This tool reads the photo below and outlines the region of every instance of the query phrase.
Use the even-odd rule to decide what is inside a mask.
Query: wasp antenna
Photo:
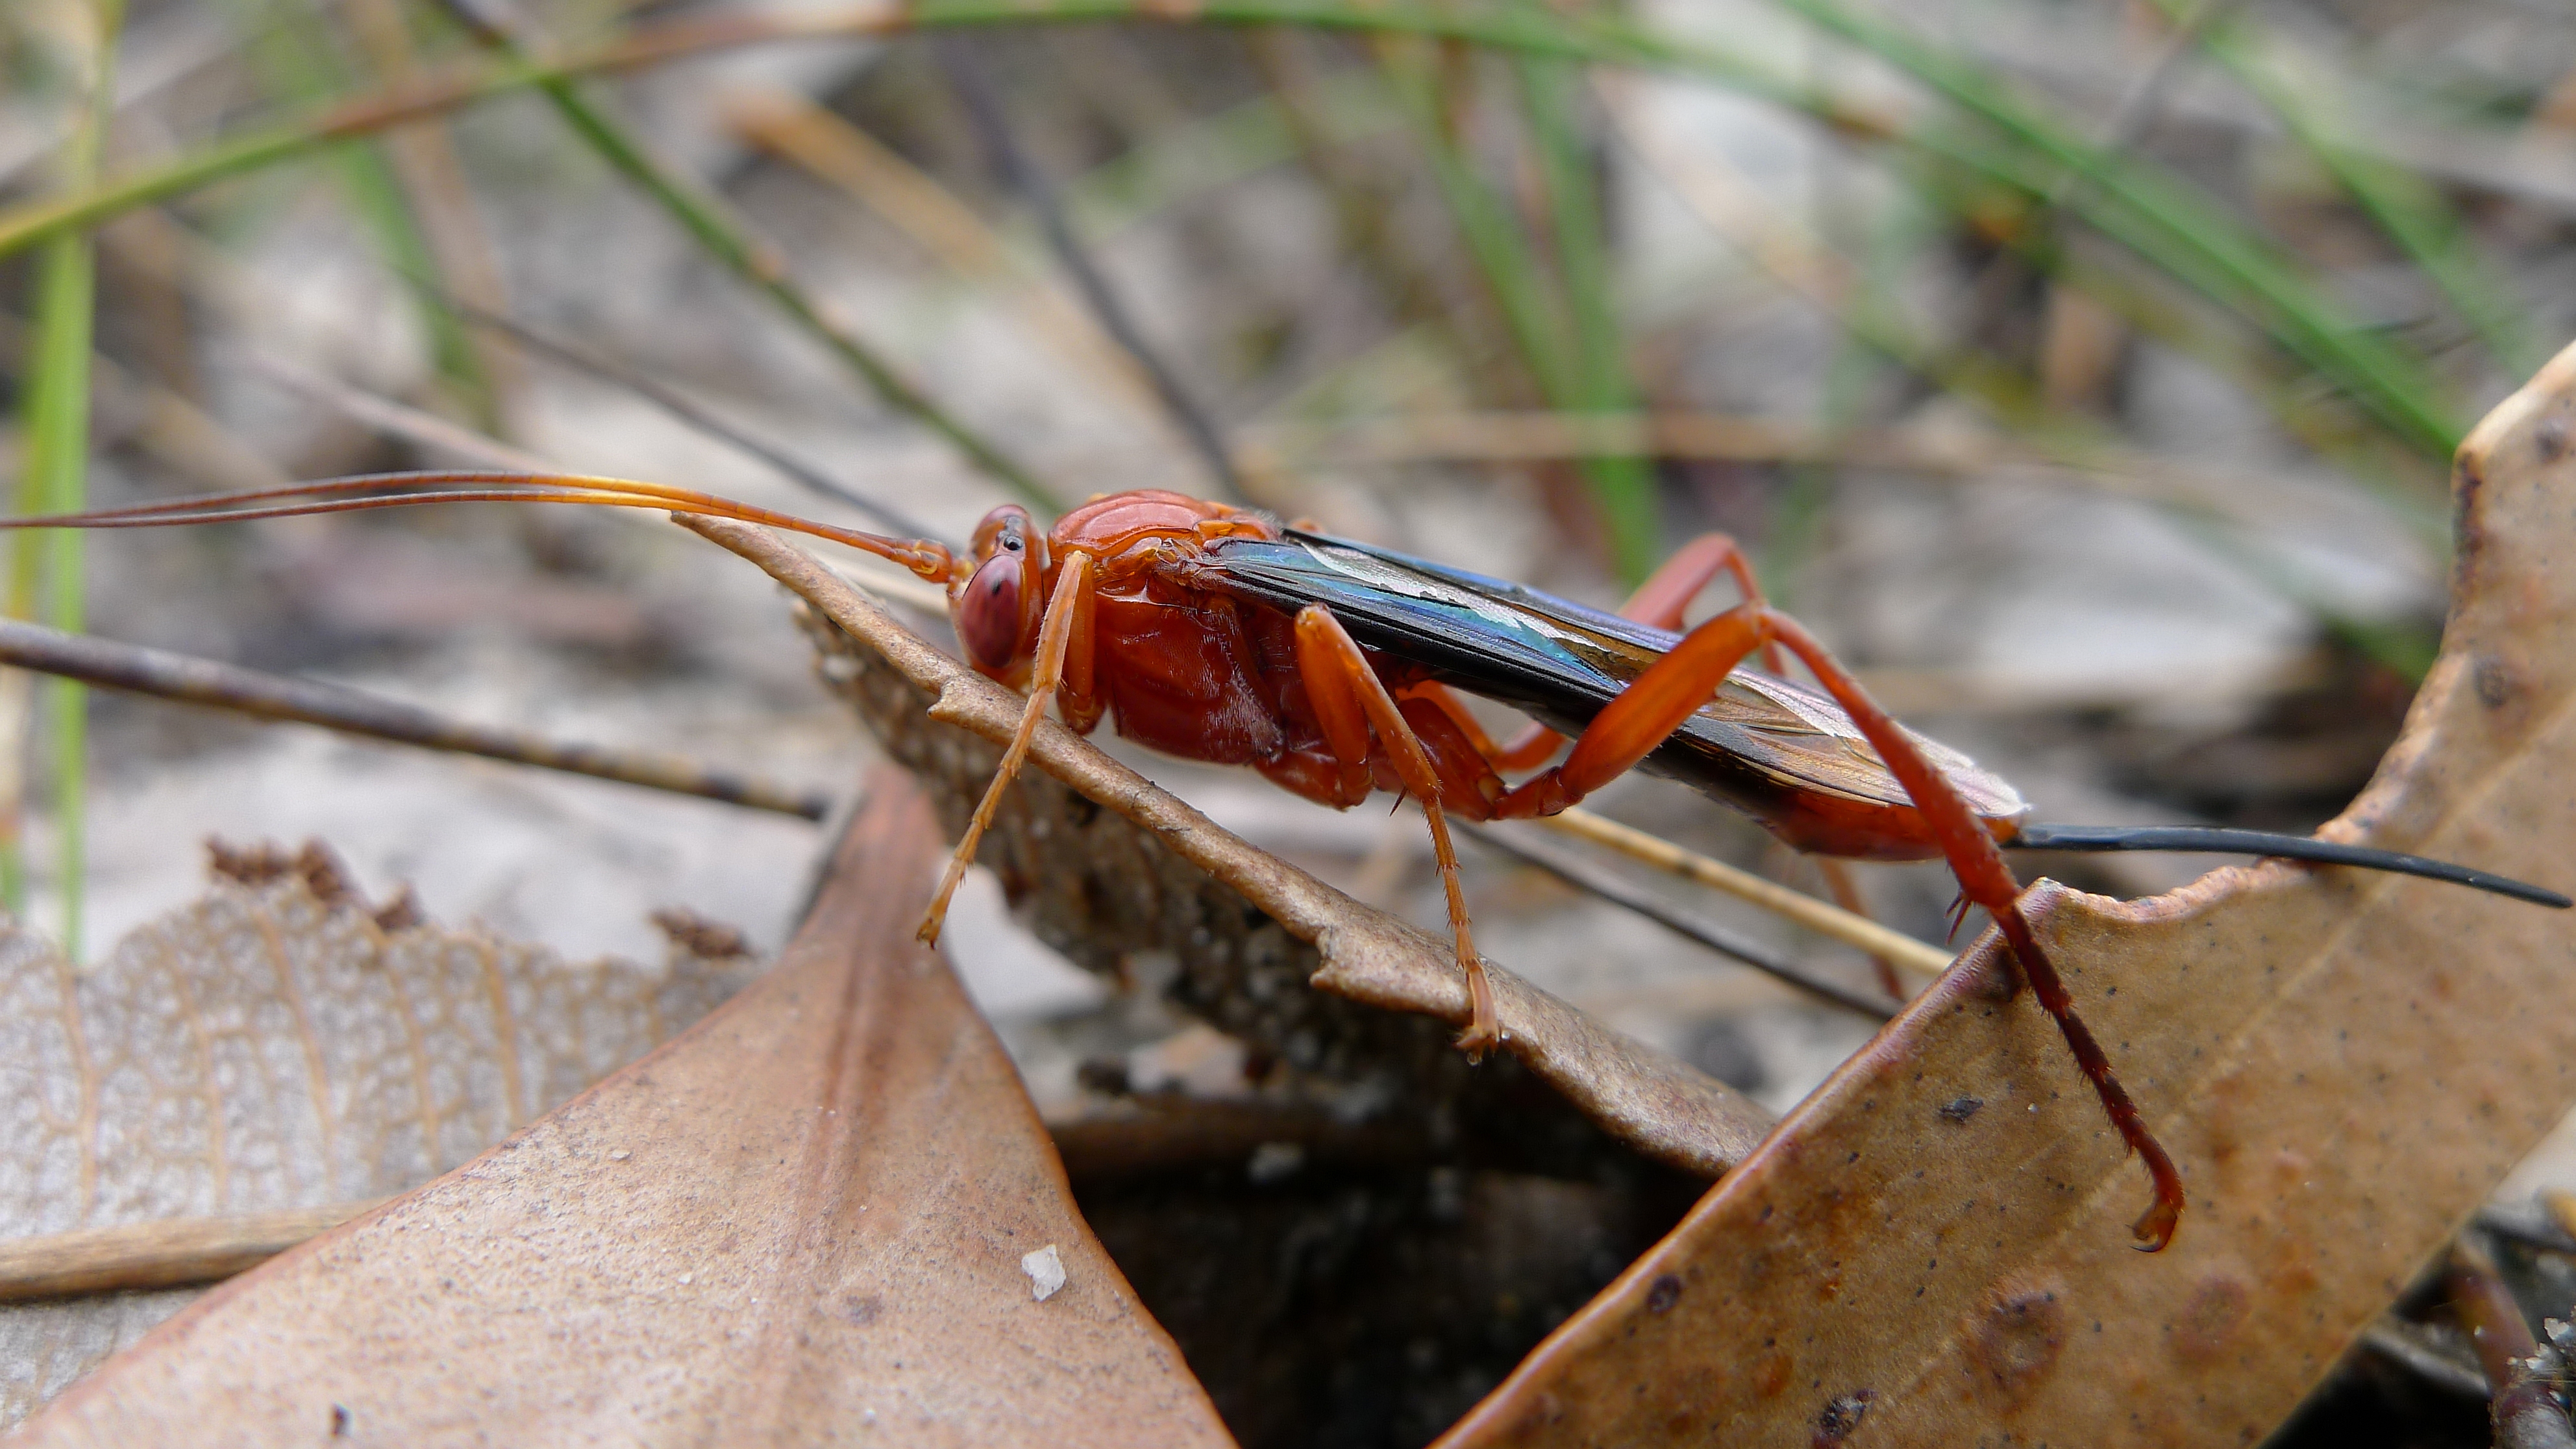
[[[886,558],[931,581],[945,583],[956,568],[956,558],[945,545],[927,539],[902,539],[839,527],[696,490],[632,480],[585,475],[455,470],[360,475],[63,515],[0,518],[0,529],[68,528],[97,529],[171,526],[322,514],[440,503],[481,502],[553,503],[650,509],[732,519],[806,534]]]
[[[2023,826],[2004,847],[2015,849],[2048,849],[2080,852],[2151,851],[2210,852],[2291,859],[2311,863],[2345,865],[2444,881],[2560,910],[2574,905],[2569,896],[2489,872],[2401,852],[2300,836],[2215,827],[2091,827],[2038,824]]]

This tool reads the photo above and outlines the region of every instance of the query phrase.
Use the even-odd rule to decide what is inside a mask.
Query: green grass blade
[[[18,503],[29,512],[77,512],[85,497],[96,286],[94,243],[86,234],[64,234],[49,240],[39,262],[35,329],[27,391],[26,448]],[[44,695],[51,738],[52,790],[64,950],[73,961],[81,959],[85,882],[85,690],[75,682],[47,680]],[[81,536],[76,530],[24,536],[10,587],[13,614],[40,617],[68,633],[82,630],[85,615]],[[93,0],[93,61],[80,111],[61,156],[61,172],[74,187],[94,183],[113,110],[113,49],[122,26],[123,0]],[[24,865],[13,861],[0,879],[14,894],[12,912],[23,911]]]
[[[2438,189],[2403,168],[2364,153],[2341,140],[2335,114],[2345,102],[2313,78],[2275,61],[2246,19],[2238,15],[2206,30],[2201,46],[2229,70],[2328,171],[2384,233],[2419,266],[2503,366],[2515,376],[2528,375],[2543,360],[2507,287],[2491,274],[2469,244],[2459,217]],[[2180,17],[2178,0],[2159,0],[2169,17]]]
[[[334,149],[332,157],[348,207],[372,236],[386,263],[402,275],[432,278],[444,286],[449,282],[425,234],[415,199],[381,141],[355,141]],[[345,85],[344,69],[307,16],[290,21],[271,4],[234,0],[236,27],[256,40],[247,48],[266,90],[302,105],[318,104]],[[497,416],[489,382],[470,334],[458,320],[439,309],[413,302],[413,311],[429,344],[431,364],[487,422]]]
[[[2014,88],[1989,69],[1924,42],[1893,25],[1842,7],[1836,0],[1774,0],[1777,4],[1916,78],[1965,112],[1987,123],[2034,160],[2083,182],[2068,195],[2068,208],[2196,287],[2257,321],[2285,347],[2341,384],[2411,444],[2445,457],[2456,448],[2466,428],[2421,362],[2357,326],[2278,252],[2176,177],[2133,158],[2105,151],[2016,96]]]
[[[2070,171],[2087,178],[2068,204],[2073,214],[2247,319],[2347,392],[2411,447],[2447,456],[2464,428],[2421,361],[2359,326],[2281,252],[2195,188],[2153,165],[2103,152],[2023,103],[1989,70],[1957,60],[1885,24],[1846,12],[1831,0],[1778,0],[1818,25],[1901,68],[2000,134],[1970,142],[1951,128],[1893,123],[1881,110],[1708,45],[1675,40],[1617,20],[1509,10],[1435,11],[1411,5],[1365,6],[1346,0],[1205,0],[1189,12],[1195,21],[1224,24],[1295,24],[1321,29],[1431,37],[1545,57],[1674,73],[1794,108],[1849,131],[1973,167],[2037,200],[2054,195]],[[515,62],[440,78],[233,142],[94,191],[0,213],[0,256],[139,204],[344,139],[547,80],[641,66],[730,46],[827,36],[879,35],[900,28],[1112,19],[1169,19],[1169,10],[1148,0],[927,0],[900,13],[878,8],[810,19],[681,22],[548,65]]]
[[[1540,260],[1511,208],[1483,181],[1444,121],[1428,55],[1389,45],[1379,56],[1384,75],[1409,114],[1438,186],[1471,256],[1476,262],[1540,392],[1559,405],[1573,392],[1564,327]]]
[[[1461,236],[1487,282],[1531,377],[1551,407],[1568,410],[1622,411],[1630,402],[1613,321],[1607,317],[1606,284],[1597,278],[1604,317],[1591,325],[1613,329],[1608,342],[1586,341],[1575,303],[1560,290],[1514,209],[1480,176],[1445,122],[1430,63],[1422,55],[1390,44],[1381,55],[1383,71],[1409,113]],[[1617,571],[1630,583],[1642,581],[1667,549],[1660,530],[1650,466],[1633,456],[1583,459],[1580,466],[1609,535]],[[1567,228],[1566,210],[1587,205],[1588,185],[1552,189],[1551,212],[1559,234]],[[1597,348],[1611,353],[1621,381],[1612,386],[1598,378],[1587,353]],[[1606,272],[1595,220],[1585,219],[1595,251],[1584,263]],[[1560,264],[1566,261],[1565,238],[1557,239]]]
[[[796,278],[785,256],[755,235],[747,220],[713,190],[659,162],[617,117],[587,97],[570,77],[548,76],[535,83],[566,125],[609,165],[654,200],[709,255],[739,279],[765,294],[792,322],[857,374],[880,400],[943,437],[978,468],[1034,506],[1051,511],[1063,503],[1018,461],[928,396],[897,365],[824,310]],[[478,26],[478,38],[507,57],[522,58],[519,38]]]
[[[1522,56],[1513,65],[1548,202],[1550,230],[1571,332],[1571,389],[1564,402],[1575,410],[1617,414],[1634,410],[1638,403],[1617,306],[1611,260],[1602,222],[1602,197],[1593,177],[1589,149],[1577,118],[1582,73],[1567,63]],[[1671,549],[1665,538],[1653,465],[1646,459],[1623,457],[1585,460],[1584,468],[1608,529],[1620,576],[1631,584],[1642,582]]]

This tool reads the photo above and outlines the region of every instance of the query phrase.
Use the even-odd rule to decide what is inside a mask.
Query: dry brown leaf
[[[98,964],[75,971],[49,941],[18,929],[0,937],[0,1238],[17,1238],[83,1227],[340,1203],[409,1189],[460,1163],[698,1018],[749,980],[759,964],[745,957],[704,958],[677,947],[660,970],[613,962],[569,963],[542,949],[397,920],[389,931],[309,848],[304,860],[253,885],[220,876],[203,899],[130,935]],[[187,1289],[0,1307],[0,1426],[12,1424],[198,1295]]]
[[[1370,1006],[1465,1024],[1469,1003],[1451,946],[1339,892],[1215,825],[1203,815],[1051,720],[1040,728],[1029,757],[1034,766],[1120,818],[1065,807],[1052,794],[1019,809],[1036,830],[1059,837],[1043,852],[1049,868],[1022,872],[1097,937],[1144,932],[1159,946],[1217,943],[1236,973],[1295,968],[1318,988]],[[1720,1082],[1603,1025],[1556,997],[1489,963],[1508,1051],[1605,1129],[1650,1157],[1711,1178],[1739,1160],[1770,1126],[1769,1114]],[[927,716],[956,728],[889,742],[909,763],[936,775],[966,809],[992,772],[986,744],[1008,740],[1018,723],[1025,701],[928,645],[808,555],[764,530],[719,520],[677,520],[753,561],[890,664],[912,691],[934,699]],[[1259,1033],[1263,1018],[1300,1009],[1272,990],[1255,988],[1238,1014],[1210,1013],[1227,1030]],[[888,700],[891,714],[919,718],[917,699]],[[1058,933],[1056,940],[1080,954],[1100,942]],[[1007,862],[1014,847],[1006,837],[987,844],[994,859]],[[1023,796],[1044,795],[1041,782],[1024,780]]]
[[[927,805],[899,773],[879,773],[813,914],[774,970],[687,1033],[465,1167],[212,1293],[29,1422],[25,1443],[288,1442],[340,1435],[378,1443],[814,1443],[880,1428],[917,1444],[1228,1444],[1205,1397],[1073,1209],[1060,1165],[1009,1061],[940,958],[910,940],[942,852]]]
[[[2222,870],[2170,895],[2126,904],[2042,884],[2024,906],[2153,1128],[2180,1162],[2192,1202],[2167,1252],[2134,1252],[2126,1226],[2148,1194],[2046,1016],[2002,974],[1992,934],[1799,1108],[1665,1240],[1539,1350],[1443,1444],[2201,1444],[2253,1442],[2274,1428],[2576,1098],[2576,1019],[2560,1008],[2576,959],[2569,915],[2408,878],[2274,865]],[[2443,654],[2374,783],[2327,834],[2480,865],[2564,889],[2576,848],[2576,456],[2576,348],[2482,423],[2458,458],[2458,584]]]

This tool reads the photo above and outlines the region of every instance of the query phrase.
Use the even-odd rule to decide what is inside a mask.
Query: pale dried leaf
[[[1051,720],[1035,736],[1030,763],[1121,820],[1090,810],[1037,809],[1039,826],[1063,836],[1048,852],[1051,892],[1079,900],[1093,918],[1137,929],[1146,915],[1169,933],[1155,944],[1178,947],[1196,936],[1241,939],[1246,956],[1312,970],[1312,985],[1366,1005],[1465,1024],[1470,1006],[1451,945],[1348,897],[1232,834]],[[1725,1085],[1592,1019],[1568,1003],[1489,963],[1507,1050],[1609,1132],[1651,1157],[1711,1177],[1738,1161],[1769,1126],[1769,1114]],[[950,784],[974,780],[959,798],[970,803],[991,771],[984,743],[1009,740],[1025,702],[925,643],[807,554],[760,529],[718,520],[683,517],[679,521],[753,561],[894,667],[911,688],[935,699],[928,716],[946,726],[906,759]],[[1141,888],[1152,896],[1147,912],[1128,912],[1115,894]],[[1317,953],[1279,951],[1279,932]],[[1260,1013],[1283,1009],[1273,996],[1258,1003]],[[1101,871],[1102,861],[1128,862],[1123,872]],[[1181,907],[1202,913],[1187,921],[1171,915]],[[1235,1031],[1247,1023],[1219,1016],[1219,1024]],[[1232,904],[1216,906],[1202,886]]]
[[[216,1290],[29,1422],[27,1443],[298,1442],[339,1433],[377,1443],[821,1443],[880,1430],[914,1444],[1228,1444],[1213,1408],[1074,1210],[1061,1167],[1009,1061],[940,958],[910,939],[942,853],[928,808],[903,776],[879,773],[814,912],[774,969],[687,1033],[458,1171]],[[1051,1245],[1064,1278],[1040,1301],[1022,1259]]]
[[[2273,1429],[2576,1098],[2576,1017],[2560,1008],[2576,958],[2569,915],[2408,878],[2277,865],[2222,870],[2170,895],[2127,904],[2041,885],[2025,906],[2149,1123],[2179,1161],[2192,1201],[2167,1252],[2134,1252],[2126,1226],[2148,1194],[2047,1017],[2004,976],[1991,934],[1792,1115],[1657,1248],[1561,1329],[1445,1441],[1449,1445],[1929,1443],[2250,1444]],[[2374,783],[2328,834],[2463,861],[2564,889],[2576,848],[2576,467],[2576,349],[2486,419],[2458,459],[2459,580],[2443,654]]]
[[[15,1238],[82,1227],[346,1202],[403,1191],[448,1170],[697,1019],[748,981],[759,963],[735,954],[707,960],[676,946],[659,970],[613,961],[569,963],[543,949],[415,923],[388,930],[326,872],[290,870],[256,887],[219,877],[203,899],[129,935],[103,961],[76,971],[49,941],[19,928],[0,933],[0,1236]],[[186,1289],[0,1307],[0,1425],[12,1424],[198,1295]]]

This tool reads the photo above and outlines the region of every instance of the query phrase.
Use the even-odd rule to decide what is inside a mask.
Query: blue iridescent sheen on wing
[[[1567,733],[1577,732],[1679,641],[1680,636],[1512,582],[1332,536],[1289,530],[1281,540],[1230,539],[1211,543],[1192,573],[1192,583],[1289,612],[1314,603],[1329,608],[1363,647],[1401,660],[1447,685],[1513,706]],[[1906,803],[1902,789],[1839,706],[1818,691],[1757,671],[1741,668],[1644,766],[1763,816],[1781,790],[1816,792],[1890,805]],[[1922,740],[1927,753],[1968,793],[1973,807],[1992,817],[2012,816],[2026,808],[2010,787],[1934,741]]]

